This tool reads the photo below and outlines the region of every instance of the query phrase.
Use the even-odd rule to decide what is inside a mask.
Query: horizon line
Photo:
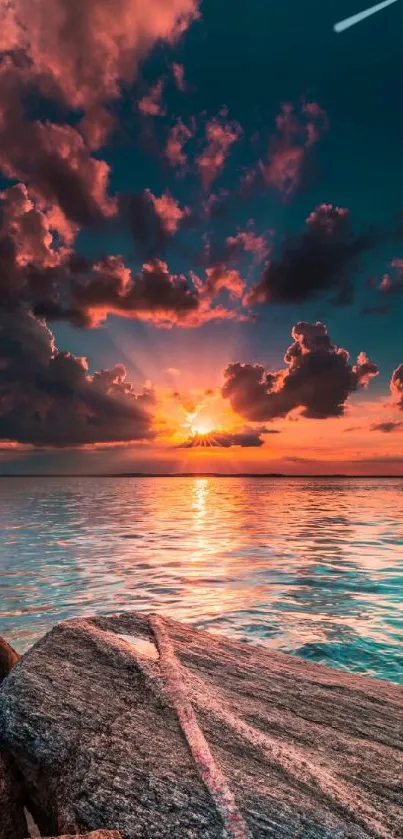
[[[217,472],[180,472],[162,473],[132,472],[70,473],[52,472],[28,473],[10,473],[0,474],[0,479],[23,478],[143,478],[184,478],[188,477],[195,478],[254,478],[289,479],[321,478],[327,479],[331,478],[344,479],[403,479],[403,474],[396,475],[390,474],[377,474],[315,473],[298,474],[246,472],[233,473]]]

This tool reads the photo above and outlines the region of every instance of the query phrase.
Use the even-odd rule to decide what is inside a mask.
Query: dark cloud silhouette
[[[207,435],[194,435],[177,448],[219,447],[224,448],[238,447],[247,448],[256,448],[264,445],[264,441],[261,430],[245,429],[240,432],[213,432]]]
[[[375,423],[371,425],[371,430],[375,431],[379,431],[385,433],[390,433],[396,431],[403,427],[403,422],[395,421],[384,421],[386,422]]]
[[[374,245],[374,232],[356,235],[351,229],[349,211],[329,204],[321,204],[307,218],[304,233],[295,237],[285,237],[276,256],[270,258],[260,280],[247,296],[247,304],[266,303],[291,304],[304,302],[326,292],[334,292],[334,302],[345,303],[351,300],[353,291],[352,284],[353,275],[359,265],[359,257]]]
[[[69,447],[87,444],[151,439],[153,435],[152,417],[155,400],[151,392],[145,391],[138,395],[126,377],[125,368],[121,365],[92,374],[89,373],[86,360],[58,350],[53,336],[44,322],[37,319],[29,312],[21,310],[13,313],[0,313],[0,439],[39,446]]]
[[[359,388],[368,384],[371,378],[377,375],[379,369],[361,352],[355,365],[349,364],[349,355],[347,351],[332,344],[325,325],[321,323],[312,324],[300,322],[292,330],[293,343],[285,354],[286,369],[269,372],[261,365],[242,363],[231,363],[224,372],[225,381],[222,391],[224,398],[229,399],[233,410],[250,421],[261,422],[285,416],[298,407],[304,417],[322,419],[343,415],[348,397]]]

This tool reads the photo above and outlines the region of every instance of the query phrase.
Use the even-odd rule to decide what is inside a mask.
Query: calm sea
[[[403,683],[403,480],[318,479],[170,478],[131,479],[51,478],[47,479],[5,479],[0,482],[0,632],[22,652],[57,622],[72,616],[128,610],[161,611],[199,627],[300,655],[307,659]]]

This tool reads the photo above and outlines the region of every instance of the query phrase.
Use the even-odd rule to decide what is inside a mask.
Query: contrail
[[[336,33],[340,33],[379,11],[397,2],[397,0],[385,0],[366,10],[356,14],[334,25],[334,30]]]

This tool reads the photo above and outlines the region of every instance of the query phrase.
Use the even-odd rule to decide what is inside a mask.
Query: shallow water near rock
[[[1,542],[0,633],[22,653],[57,622],[75,616],[133,610],[161,612],[199,627],[302,656],[310,660],[403,683],[403,479],[356,479],[144,478],[43,478],[0,481],[0,524]]]

